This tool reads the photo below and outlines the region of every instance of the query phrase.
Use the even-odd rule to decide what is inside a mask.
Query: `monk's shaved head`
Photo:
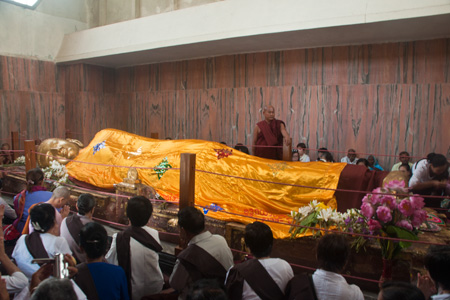
[[[271,105],[266,105],[265,107],[264,105],[263,112],[263,113],[271,108],[274,110],[274,107]]]

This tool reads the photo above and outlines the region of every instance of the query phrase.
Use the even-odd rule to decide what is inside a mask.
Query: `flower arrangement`
[[[404,181],[393,180],[387,183],[384,188],[377,188],[363,198],[361,208],[361,214],[366,218],[369,231],[371,235],[411,240],[417,240],[418,227],[427,219],[427,213],[422,209],[425,204],[423,198],[408,192]],[[398,241],[383,239],[378,239],[380,244],[383,258],[390,260],[394,258],[399,254],[401,250],[410,246],[411,242]]]
[[[324,230],[312,230],[306,227],[315,227],[325,229],[335,228],[338,230],[348,231],[348,226],[352,226],[348,220],[352,214],[358,214],[358,210],[349,210],[345,213],[340,213],[324,204],[324,203],[313,200],[307,205],[299,208],[298,211],[291,211],[291,216],[293,219],[294,226],[291,226],[290,231],[292,238],[306,234],[309,229],[314,237],[319,237],[323,234]],[[305,226],[305,227],[298,227],[300,226]]]
[[[25,165],[25,156],[19,156],[14,162],[14,164]]]
[[[48,167],[43,169],[44,175],[46,179],[54,179],[53,183],[54,187],[58,187],[59,186],[63,183],[71,183],[68,179],[68,175],[66,167],[55,160],[51,161],[51,165]]]

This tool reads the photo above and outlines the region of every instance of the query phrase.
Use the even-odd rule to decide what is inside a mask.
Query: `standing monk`
[[[257,147],[260,146],[283,146],[283,137],[287,146],[290,142],[290,137],[285,127],[285,123],[283,121],[275,119],[275,110],[273,106],[269,105],[269,106],[264,107],[263,113],[265,120],[258,122],[256,126],[254,131],[253,142],[253,147],[252,151],[253,155],[264,158],[275,159],[282,160],[282,148],[272,147]]]

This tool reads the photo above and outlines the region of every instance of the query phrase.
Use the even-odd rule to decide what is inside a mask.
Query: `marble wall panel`
[[[10,143],[10,131],[19,131],[20,144],[23,148],[23,141],[26,139],[44,139],[50,137],[64,137],[65,127],[65,103],[63,94],[54,93],[18,92],[0,91],[0,107],[1,129],[0,133],[2,142]]]
[[[64,92],[64,87],[63,72],[57,68],[57,67],[54,63],[15,57],[0,56],[0,90],[9,91],[52,92]]]
[[[74,64],[76,65],[62,66],[59,67],[60,70],[64,70],[65,88],[64,92],[106,92],[106,93],[115,91],[115,70],[96,66],[92,66],[80,64]]]
[[[114,128],[124,130],[128,130],[128,103],[121,100],[125,99],[113,93],[93,92],[79,92],[75,93],[66,93],[65,97],[67,113],[65,127],[69,130],[72,137],[78,139],[87,145],[98,131],[107,128]],[[125,100],[129,99],[128,93]]]
[[[1,135],[9,137],[9,130],[18,130],[41,136],[48,134],[62,134],[64,125],[85,142],[89,142],[97,131],[107,127],[122,129],[148,137],[156,131],[160,138],[189,138],[224,141],[231,146],[239,142],[251,146],[255,124],[262,119],[263,105],[272,104],[276,107],[276,116],[285,121],[294,143],[304,142],[312,149],[326,147],[334,152],[336,159],[342,157],[348,148],[353,147],[359,152],[376,154],[383,166],[390,166],[397,159],[392,156],[405,149],[418,158],[432,151],[450,154],[450,120],[446,117],[450,111],[450,39],[292,50],[263,53],[252,53],[124,68],[116,70],[86,65],[56,66],[51,63],[35,61],[20,58],[0,57],[0,84],[2,128]],[[311,150],[311,157],[316,159],[316,151]]]

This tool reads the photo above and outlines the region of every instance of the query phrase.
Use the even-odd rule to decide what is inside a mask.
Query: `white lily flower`
[[[317,219],[322,220],[326,222],[328,222],[328,220],[331,216],[333,212],[334,211],[330,208],[326,208],[328,209],[322,209],[317,217]]]

